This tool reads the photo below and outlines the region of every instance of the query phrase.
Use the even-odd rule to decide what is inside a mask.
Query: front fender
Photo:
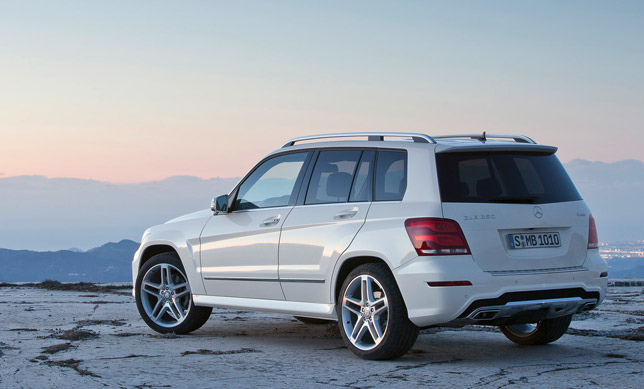
[[[205,289],[201,275],[201,267],[200,260],[201,256],[200,235],[205,224],[213,214],[205,218],[182,220],[153,227],[146,231],[143,237],[141,245],[135,254],[132,264],[132,271],[133,283],[135,286],[142,259],[146,256],[146,251],[156,246],[169,246],[176,252],[182,263],[193,294],[205,294]]]

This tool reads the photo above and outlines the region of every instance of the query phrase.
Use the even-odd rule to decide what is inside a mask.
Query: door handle
[[[282,215],[277,215],[270,217],[262,221],[260,224],[261,227],[266,227],[275,225],[280,222],[281,216]]]
[[[352,217],[356,215],[358,211],[358,207],[352,207],[354,208],[347,209],[340,212],[333,217],[336,219],[347,219]]]

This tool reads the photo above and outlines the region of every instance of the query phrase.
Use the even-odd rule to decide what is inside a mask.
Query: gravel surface
[[[461,388],[486,387],[584,387],[588,386],[638,388],[644,387],[644,300],[642,287],[611,287],[606,301],[596,310],[576,316],[567,335],[551,345],[534,347],[519,346],[509,342],[495,327],[468,327],[461,329],[432,329],[423,331],[411,352],[398,360],[381,362],[360,360],[345,348],[335,325],[306,325],[286,316],[228,310],[214,310],[210,321],[201,329],[189,335],[159,335],[149,329],[139,317],[132,297],[116,289],[95,288],[90,291],[45,289],[33,284],[21,286],[2,284],[0,291],[0,388],[101,387],[146,388],[179,387],[316,387],[320,386],[367,387],[453,386]]]

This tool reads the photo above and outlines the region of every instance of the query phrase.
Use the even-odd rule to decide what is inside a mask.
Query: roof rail
[[[294,138],[283,144],[282,148],[292,146],[297,142],[310,140],[334,138],[353,137],[367,137],[369,141],[383,141],[385,137],[398,137],[411,138],[414,142],[421,143],[437,143],[431,136],[425,134],[417,133],[389,132],[352,132],[350,133],[338,133],[314,135]]]
[[[522,135],[496,134],[487,134],[485,131],[481,134],[463,134],[445,135],[441,135],[433,136],[434,139],[443,139],[462,138],[466,138],[484,141],[488,140],[489,138],[504,139],[511,139],[518,143],[522,143],[537,144],[534,140],[526,136]]]

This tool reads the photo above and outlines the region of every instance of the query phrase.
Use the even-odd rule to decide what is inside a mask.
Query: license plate
[[[547,232],[543,233],[528,233],[508,234],[509,246],[512,249],[542,248],[555,247],[561,247],[561,242],[559,232]]]

